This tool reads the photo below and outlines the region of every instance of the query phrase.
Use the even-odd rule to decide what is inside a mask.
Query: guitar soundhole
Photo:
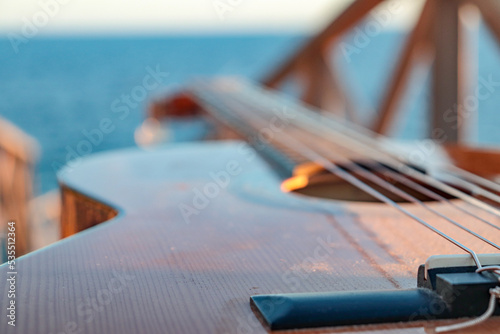
[[[361,202],[381,202],[369,194],[361,190],[344,180],[328,172],[324,171],[308,177],[307,185],[298,186],[294,189],[288,189],[292,192],[308,196],[330,199],[335,200]],[[407,184],[403,184],[381,172],[375,169],[370,169],[371,172],[402,191],[421,201],[428,202],[438,200],[436,196],[431,197],[426,195]],[[401,197],[385,188],[366,179],[354,173],[350,173],[354,176],[392,200],[399,203],[405,203],[410,202],[406,199]],[[448,199],[454,199],[455,197],[441,191],[431,186],[422,183],[410,178],[411,181],[439,196]],[[395,171],[392,172],[401,177],[406,177]]]

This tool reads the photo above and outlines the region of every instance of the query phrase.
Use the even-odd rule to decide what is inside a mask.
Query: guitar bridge
[[[500,284],[498,276],[491,272],[476,272],[477,268],[469,255],[432,256],[418,269],[417,289],[403,290],[335,292],[325,293],[301,293],[252,296],[250,301],[253,308],[261,319],[273,330],[339,326],[413,321],[418,320],[433,320],[480,316],[488,309],[490,297],[489,291]],[[483,254],[478,256],[483,266],[500,265],[500,255]],[[493,313],[500,316],[500,307]]]

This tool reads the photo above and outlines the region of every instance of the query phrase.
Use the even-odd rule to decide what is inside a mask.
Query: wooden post
[[[471,0],[470,2],[478,7],[485,22],[495,37],[498,44],[500,45],[500,22],[499,18],[500,12],[500,6],[497,1],[485,0]]]
[[[423,44],[428,43],[427,38],[431,29],[434,11],[433,4],[435,0],[428,0],[425,4],[421,14],[415,27],[408,37],[399,60],[385,96],[383,100],[379,111],[373,123],[372,127],[373,131],[382,134],[387,134],[393,122],[397,110],[398,104],[402,97],[408,80],[410,75],[414,58],[419,55],[419,51],[423,50]]]
[[[319,107],[323,110],[344,118],[352,122],[357,123],[358,121],[357,115],[347,93],[346,92],[336,70],[334,60],[327,54],[322,53],[318,58],[318,62],[320,62],[322,71],[321,92],[321,101]]]
[[[300,74],[298,75],[302,78],[304,90],[301,99],[306,103],[317,107],[321,107],[321,96],[322,84],[323,78],[325,74],[322,68],[321,63],[318,58],[321,57],[321,51],[311,50],[307,57],[303,57],[298,65]]]
[[[7,232],[7,223],[11,220],[15,222],[15,237],[16,257],[23,255],[30,251],[29,204],[33,194],[33,172],[35,159],[38,151],[38,144],[13,125],[5,120],[0,119],[0,234]]]
[[[459,23],[458,12],[460,4],[460,0],[433,0],[435,4],[436,8],[433,31],[435,50],[435,59],[433,71],[433,78],[430,137],[437,140],[442,143],[457,143],[460,139],[461,135],[460,122],[462,84],[460,76],[460,68],[463,68],[460,63],[459,32]]]
[[[296,53],[274,72],[263,80],[263,84],[274,89],[290,74],[297,69],[297,63],[299,63],[309,54],[311,50],[321,50],[333,40],[354,26],[370,12],[373,8],[386,0],[356,0],[342,13],[318,35],[307,43]]]

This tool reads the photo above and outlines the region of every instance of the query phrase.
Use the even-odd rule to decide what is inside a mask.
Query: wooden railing
[[[500,13],[500,2],[486,0],[425,0],[420,16],[414,27],[407,36],[398,59],[393,60],[394,64],[388,84],[384,89],[381,105],[375,107],[376,112],[370,124],[362,124],[381,134],[388,134],[393,126],[412,71],[418,60],[428,66],[432,65],[432,100],[429,121],[429,137],[446,143],[459,144],[463,138],[463,132],[460,125],[465,116],[464,110],[471,96],[469,80],[471,76],[467,55],[464,51],[469,47],[463,33],[465,23],[461,14],[476,10],[480,14],[496,40],[500,44],[500,22],[497,18]],[[332,112],[356,122],[356,112],[349,101],[349,95],[338,76],[337,70],[331,60],[342,36],[368,17],[369,13],[379,5],[391,2],[387,0],[354,0],[349,6],[318,34],[265,78],[262,82],[266,86],[277,89],[285,82],[290,79],[299,84],[302,101],[328,112]]]
[[[15,221],[16,232],[15,239],[16,257],[22,255],[30,251],[29,224],[29,203],[33,194],[33,168],[38,150],[38,145],[34,140],[10,123],[0,118],[0,228],[0,234],[5,235],[7,224],[10,221]]]

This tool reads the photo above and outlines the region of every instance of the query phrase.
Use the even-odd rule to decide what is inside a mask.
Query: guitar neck
[[[285,101],[267,91],[261,89],[248,83],[233,81],[227,82],[223,80],[195,86],[190,90],[201,108],[220,124],[234,131],[247,142],[285,176],[291,176],[296,169],[311,162],[310,159],[280,142],[277,138],[283,133],[303,141],[307,141],[326,149],[330,149],[328,143],[322,140],[322,133],[309,130],[306,124],[301,124],[302,118],[307,116],[297,109],[297,101]],[[307,122],[318,124],[322,119],[322,115],[316,115],[320,118],[308,117]],[[349,125],[339,124],[337,125],[347,129]],[[347,156],[355,157],[352,153],[345,152]],[[309,114],[314,115],[314,111],[308,110]],[[329,122],[335,122],[331,118]]]

